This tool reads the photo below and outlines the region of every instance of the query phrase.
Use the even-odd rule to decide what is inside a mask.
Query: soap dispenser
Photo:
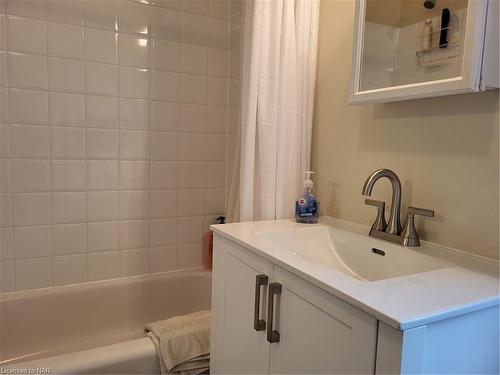
[[[313,194],[313,182],[311,179],[311,175],[315,172],[309,171],[305,171],[306,177],[304,183],[304,189],[301,194],[299,198],[296,202],[296,207],[295,218],[298,223],[307,223],[312,224],[318,222],[319,214],[319,203],[316,198]]]

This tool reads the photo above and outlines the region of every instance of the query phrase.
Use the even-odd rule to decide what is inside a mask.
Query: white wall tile
[[[12,179],[11,160],[9,159],[0,159],[0,193],[11,193],[12,191]]]
[[[9,89],[9,114],[11,123],[32,124],[48,124],[49,115],[48,114],[48,93],[44,91],[13,89]]]
[[[45,56],[34,55],[21,53],[9,52],[8,55],[8,78],[10,87],[14,87],[34,89],[47,89],[47,60]]]
[[[177,205],[178,206],[178,190],[152,190],[151,193],[151,218],[172,218],[178,215]]]
[[[152,69],[156,69],[177,72],[180,70],[180,50],[179,43],[166,40],[157,39],[153,39],[151,46],[151,65]]]
[[[45,19],[46,16],[45,1],[35,0],[6,0],[5,2],[6,10],[7,14],[27,17],[34,18]]]
[[[179,221],[179,244],[192,243],[201,243],[203,235],[203,217],[182,217],[178,219]]]
[[[87,281],[87,256],[82,254],[75,255],[55,256],[53,265],[54,269],[54,285],[64,285],[80,283]]]
[[[6,23],[7,23],[5,14],[0,14],[0,49],[5,50],[7,49],[7,27]]]
[[[17,193],[19,194],[14,194],[13,205],[15,221],[14,220],[15,225],[34,225],[51,224],[51,193]]]
[[[47,0],[47,19],[53,21],[57,21],[67,23],[82,25],[83,23],[83,1],[79,0],[73,0],[69,1],[65,0]]]
[[[231,15],[231,7],[232,1],[230,0],[209,0],[209,15],[212,17],[220,18],[225,19],[229,19]]]
[[[11,141],[11,151],[14,157],[23,158],[47,158],[49,154],[49,126],[11,125],[10,129]]]
[[[179,160],[184,161],[203,161],[205,157],[205,134],[184,133],[180,134],[179,145]]]
[[[225,211],[225,189],[215,189],[213,190],[207,190],[205,194],[206,194],[205,205],[205,215],[223,215]]]
[[[173,189],[177,188],[178,184],[178,163],[170,161],[152,161],[151,164],[152,167],[151,172],[151,189]]]
[[[208,75],[211,76],[223,77],[224,78],[228,77],[229,54],[228,54],[227,50],[223,49],[215,48],[208,48]]]
[[[46,54],[46,38],[45,21],[15,16],[8,16],[6,20],[7,22],[7,46],[9,51],[13,51],[37,54],[42,55]]]
[[[88,255],[88,261],[89,279],[92,281],[107,279],[119,278],[121,274],[121,268],[120,251],[105,251],[107,252],[93,253]]]
[[[223,188],[225,185],[225,181],[226,167],[225,163],[217,162],[206,162],[205,165],[206,178],[205,183],[205,188]]]
[[[138,34],[143,34],[147,35],[149,32],[149,15],[150,11],[147,5],[136,2],[125,0],[120,0],[118,6],[119,4],[119,31],[122,32]]]
[[[172,246],[154,247],[151,248],[151,272],[161,272],[173,270],[177,269],[178,265],[178,251],[176,245],[170,245]]]
[[[178,73],[174,73],[170,72],[153,70],[151,80],[152,85],[151,90],[151,95],[153,100],[161,100],[175,102],[179,100],[180,90],[180,78]]]
[[[14,228],[0,228],[0,261],[4,261],[14,259]]]
[[[86,62],[86,87],[87,93],[93,94],[118,95],[118,81],[119,77],[118,72],[118,67],[114,65],[102,64],[103,63]]]
[[[187,244],[179,245],[179,268],[185,268],[198,267],[203,265],[203,253],[202,249],[203,247],[201,242],[196,244]]]
[[[53,276],[52,267],[52,257],[45,257],[41,258],[20,260],[15,262],[15,268],[16,290],[23,290],[47,287],[52,286],[52,280]]]
[[[208,45],[212,47],[219,48],[227,49],[229,45],[229,23],[226,21],[213,18],[210,18],[209,23],[209,34]]]
[[[19,226],[14,229],[15,253],[15,259],[23,259],[40,257],[52,255],[52,240],[51,225],[45,225],[43,226]]]
[[[181,82],[180,97],[182,102],[186,103],[203,104],[207,103],[207,76],[194,75],[182,74],[181,77]]]
[[[174,10],[151,7],[151,15],[152,35],[157,38],[170,40],[173,41],[178,41],[180,38],[180,13]]]
[[[160,101],[151,101],[151,126],[152,130],[167,131],[174,131],[178,130],[179,126],[179,105],[176,103],[172,103]]]
[[[93,27],[111,30],[116,30],[118,25],[117,18],[118,5],[116,0],[108,0],[104,1],[100,0],[85,0],[85,25],[89,27]]]
[[[117,128],[119,123],[119,103],[118,98],[112,97],[86,95],[86,119],[88,127]]]
[[[2,87],[0,87],[0,121],[5,123],[9,122],[9,114],[10,110],[9,105],[9,89]],[[0,19],[1,21],[1,16]]]
[[[178,160],[179,146],[180,148],[179,139],[179,134],[175,133],[159,132],[151,132],[151,160]]]
[[[87,158],[92,159],[118,159],[119,139],[119,130],[101,129],[94,128],[92,129],[87,129]]]
[[[88,223],[88,251],[91,252],[96,251],[115,250],[119,249],[119,221],[104,221],[102,222],[98,222]]]
[[[85,128],[61,127],[52,126],[51,129],[51,155],[53,158],[68,159],[84,159],[86,154],[85,147]]]
[[[148,99],[150,95],[150,71],[147,69],[143,69],[120,66],[120,96],[129,98]]]
[[[227,105],[228,97],[228,80],[223,78],[208,77],[208,104],[215,105]]]
[[[87,192],[60,192],[52,194],[53,223],[60,223],[83,222],[87,220]]]
[[[150,136],[149,132],[145,131],[133,130],[124,130],[120,132],[120,158],[123,160],[149,160],[150,156]]]
[[[150,3],[156,6],[161,7],[177,10],[180,10],[180,1],[182,0],[151,0]]]
[[[150,272],[150,254],[149,249],[134,249],[130,250],[126,250],[121,252],[121,272],[123,276],[132,276],[145,274]]]
[[[118,189],[119,183],[119,166],[117,161],[105,160],[88,160],[87,163],[87,184],[89,190],[113,190]]]
[[[205,194],[204,190],[179,190],[178,210],[179,216],[197,216],[204,215],[205,207]]]
[[[49,92],[49,109],[50,123],[55,125],[78,126],[80,127],[85,126],[85,96],[80,94]]]
[[[203,133],[205,129],[205,123],[207,120],[208,113],[207,112],[207,108],[205,105],[189,104],[180,104],[180,131],[185,132],[192,132]]]
[[[203,188],[204,184],[204,177],[205,173],[204,166],[204,162],[194,161],[184,161],[179,163],[179,188]]]
[[[142,219],[149,218],[150,214],[150,191],[120,191],[120,219]]]
[[[13,260],[9,261],[0,261],[0,292],[3,293],[11,292],[15,290],[15,264]]]
[[[129,221],[120,221],[120,248],[124,249],[146,247],[150,247],[150,224],[149,220],[133,220]]]
[[[13,225],[13,197],[11,193],[4,193],[6,194],[0,193],[0,226],[5,227]]]
[[[67,224],[53,225],[54,255],[67,255],[72,254],[85,253],[87,249],[87,223],[79,223],[77,224]]]
[[[222,106],[207,106],[207,110],[206,121],[205,129],[206,133],[211,133],[224,134],[226,133],[227,119],[227,111],[226,107]]]
[[[48,75],[49,89],[54,90],[72,92],[80,93],[84,91],[84,66],[82,61],[49,57],[48,60]]]
[[[81,191],[86,190],[86,162],[83,160],[52,160],[51,164],[52,172],[52,191]]]
[[[119,210],[120,206],[119,197],[119,192],[115,191],[97,191],[95,192],[88,192],[88,219],[91,221],[114,220],[119,219]]]
[[[151,221],[151,246],[157,246],[176,245],[178,240],[178,227],[177,218],[172,218],[170,219],[156,219]]]
[[[117,63],[118,50],[117,45],[118,34],[114,32],[87,28],[85,30],[85,59],[88,61],[92,61],[104,63],[115,64]]]
[[[188,44],[182,42],[181,47],[181,72],[187,73],[203,75],[207,75],[207,47]]]
[[[47,22],[47,31],[48,55],[51,56],[74,59],[83,59],[83,28],[79,26],[65,24],[53,22]]]
[[[208,39],[209,27],[208,23],[209,18],[204,16],[187,13],[182,13],[181,22],[181,41],[187,43],[199,45],[203,46],[207,45]]]
[[[15,192],[43,192],[50,191],[50,164],[49,160],[38,159],[16,159],[12,161],[12,190]]]
[[[122,65],[132,66],[144,68],[149,68],[150,64],[149,57],[150,57],[149,48],[149,39],[126,34],[119,34],[119,63]]]
[[[151,170],[149,161],[121,161],[120,164],[120,190],[135,190],[148,189],[150,185],[150,170]]]
[[[120,99],[120,129],[149,129],[150,115],[150,102],[145,100],[135,99]]]
[[[7,59],[7,51],[0,50],[0,86],[5,87],[9,86],[8,85],[8,80]],[[1,30],[0,32],[0,39],[1,37]]]
[[[181,9],[183,12],[187,12],[204,15],[208,15],[209,13],[209,2],[206,0],[182,0],[181,3]]]

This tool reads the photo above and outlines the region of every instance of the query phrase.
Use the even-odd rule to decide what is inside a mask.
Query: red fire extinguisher
[[[210,270],[212,269],[213,247],[213,231],[209,230],[205,235],[204,240],[204,265],[206,269]],[[219,225],[220,224],[225,224],[225,216],[221,216],[216,219],[217,220]]]

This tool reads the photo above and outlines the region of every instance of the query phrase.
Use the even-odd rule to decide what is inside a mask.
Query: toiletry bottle
[[[433,26],[432,21],[431,19],[427,19],[423,26],[421,40],[421,50],[423,51],[431,49],[432,45]]]
[[[313,194],[313,182],[311,179],[311,175],[315,172],[305,171],[306,177],[304,184],[304,189],[299,198],[296,202],[296,211],[295,215],[297,223],[317,223],[319,216],[319,203],[316,198]]]
[[[209,231],[205,233],[204,244],[204,265],[207,270],[211,270],[212,268],[213,252],[213,231],[209,230]],[[225,224],[225,216],[221,216],[216,219],[217,220],[219,225],[220,224]]]

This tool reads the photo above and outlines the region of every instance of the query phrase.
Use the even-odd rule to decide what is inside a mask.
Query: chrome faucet
[[[400,181],[397,175],[392,171],[388,169],[379,169],[369,175],[364,184],[362,192],[363,196],[371,196],[373,187],[378,180],[383,177],[388,178],[392,185],[392,200],[390,217],[388,223],[385,222],[385,202],[371,199],[365,199],[365,204],[377,207],[378,211],[376,219],[368,235],[378,238],[386,240],[407,246],[415,247],[420,245],[419,237],[414,225],[414,215],[416,214],[430,217],[434,217],[434,211],[425,209],[421,209],[410,206],[408,207],[406,224],[401,230],[400,211],[402,190]]]

